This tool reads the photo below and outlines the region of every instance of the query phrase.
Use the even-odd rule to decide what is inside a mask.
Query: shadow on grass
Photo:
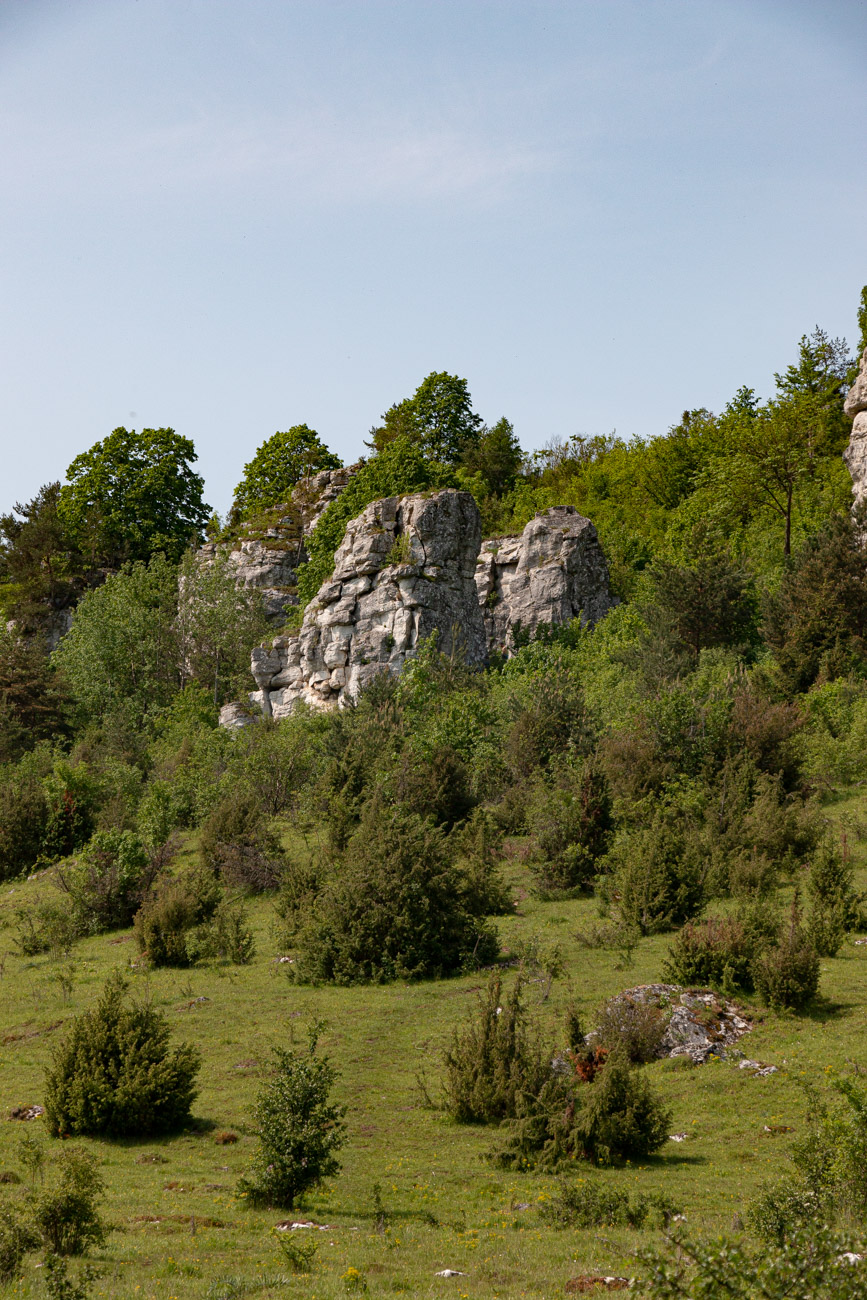
[[[824,1024],[828,1021],[837,1021],[852,1015],[859,1008],[859,1004],[852,1002],[840,1002],[819,996],[808,1007],[801,1012],[797,1019],[810,1020],[816,1023]]]

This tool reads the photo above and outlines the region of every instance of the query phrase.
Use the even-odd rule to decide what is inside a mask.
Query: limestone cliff
[[[849,391],[844,404],[844,413],[854,421],[849,443],[843,455],[853,481],[854,502],[857,506],[867,495],[867,348],[864,349],[858,375]]]
[[[570,506],[558,506],[539,513],[524,527],[523,534],[484,542],[476,569],[476,585],[483,610],[489,653],[509,651],[512,647],[512,631],[518,627],[532,634],[540,624],[562,624],[578,618],[585,623],[595,624],[611,607],[608,568],[594,525]]]
[[[492,651],[509,652],[516,624],[532,633],[541,623],[596,622],[611,606],[607,565],[593,525],[571,507],[555,507],[534,517],[520,535],[480,544],[481,525],[478,509],[471,494],[450,490],[376,500],[348,525],[331,576],[308,607],[299,634],[276,636],[271,645],[253,649],[251,669],[259,689],[256,697],[264,713],[279,718],[288,715],[299,699],[315,707],[332,707],[351,698],[379,672],[399,673],[421,640],[436,632],[443,651],[460,644],[469,663],[484,664]],[[225,725],[239,725],[239,718],[226,712]]]
[[[386,498],[373,503],[349,524],[335,558],[334,572],[307,608],[299,635],[275,637],[272,648],[256,647],[251,663],[263,711],[278,718],[287,715],[299,699],[317,707],[331,707],[352,696],[380,672],[398,673],[421,640],[437,631],[441,648],[447,652],[459,642],[469,663],[483,663],[487,656],[484,624],[474,579],[481,534],[479,511],[470,493],[446,490],[435,493]]]

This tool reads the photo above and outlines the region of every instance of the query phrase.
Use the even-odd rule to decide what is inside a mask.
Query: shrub
[[[274,1075],[259,1094],[254,1111],[255,1130],[259,1145],[250,1174],[240,1181],[239,1190],[251,1203],[291,1209],[305,1192],[340,1171],[336,1153],[346,1140],[345,1108],[328,1100],[338,1073],[328,1057],[317,1055],[319,1025],[311,1030],[308,1051],[302,1054],[275,1047],[273,1054]]]
[[[854,1266],[847,1252],[863,1252],[863,1244],[850,1236],[839,1234],[815,1220],[775,1248],[763,1243],[754,1246],[746,1239],[736,1241],[723,1237],[707,1242],[690,1238],[678,1228],[668,1233],[662,1246],[639,1250],[638,1257],[648,1272],[638,1286],[639,1292],[663,1300],[705,1300],[708,1296],[723,1300],[759,1297],[768,1300],[867,1300],[867,1270]]]
[[[464,897],[464,883],[453,863],[453,852],[442,832],[418,816],[399,808],[390,810],[371,800],[342,861],[335,862],[316,895],[304,903],[299,927],[297,971],[300,978],[341,984],[445,976],[471,965],[482,965],[495,959],[498,947],[495,931],[470,913]]]
[[[31,1224],[27,1223],[7,1204],[0,1208],[0,1283],[5,1284],[15,1279],[20,1273],[24,1257],[28,1251],[36,1249],[40,1243],[40,1238]]]
[[[576,1181],[564,1179],[560,1184],[555,1198],[544,1203],[540,1209],[541,1218],[557,1227],[579,1228],[628,1226],[634,1228],[649,1226],[668,1227],[673,1216],[679,1212],[679,1207],[665,1195],[657,1192],[637,1194],[633,1200],[626,1189],[603,1186],[595,1181],[581,1179]]]
[[[58,955],[67,953],[80,934],[76,918],[61,900],[39,899],[29,906],[16,909],[17,932],[16,943],[22,955],[31,956],[46,952]]]
[[[156,869],[139,838],[130,831],[112,829],[98,832],[93,836],[72,869],[57,870],[57,881],[70,896],[74,916],[84,933],[95,933],[114,928],[129,926],[154,877]]]
[[[200,838],[201,859],[205,866],[218,874],[228,886],[260,892],[277,888],[285,865],[279,841],[253,790],[242,788],[222,798],[203,825]]]
[[[620,864],[617,874],[622,919],[631,928],[646,934],[678,926],[700,911],[704,901],[704,890],[698,845],[690,840],[681,828],[659,818],[648,828],[634,833],[618,850]]]
[[[664,1011],[659,1007],[639,999],[621,994],[610,999],[601,1007],[597,1017],[596,1033],[599,1044],[611,1054],[622,1050],[631,1062],[641,1064],[656,1059],[666,1029],[667,1019]]]
[[[470,773],[466,763],[450,745],[436,744],[425,750],[419,745],[411,744],[401,757],[394,774],[395,797],[411,811],[432,819],[435,823],[448,829],[464,819],[471,811],[475,802],[470,789]]]
[[[43,785],[32,773],[12,768],[0,773],[0,879],[9,879],[36,865],[41,851],[44,828],[48,812],[48,802]]]
[[[206,870],[198,870],[159,884],[145,901],[135,916],[134,925],[140,951],[147,954],[150,964],[156,967],[185,967],[195,960],[197,949],[195,941],[189,942],[190,932],[213,915],[220,899],[220,890],[215,878]]]
[[[630,1065],[625,1053],[614,1053],[582,1095],[582,1105],[575,1121],[575,1134],[585,1154],[597,1164],[607,1164],[618,1160],[643,1158],[658,1150],[667,1140],[672,1118],[671,1113],[656,1095],[648,1079]]]
[[[125,1005],[126,984],[118,973],[108,979],[96,1008],[75,1018],[70,1032],[55,1052],[45,1079],[45,1115],[51,1135],[145,1136],[178,1129],[187,1121],[195,1092],[195,1078],[200,1064],[196,1050],[186,1043],[170,1051],[168,1021],[150,1005]]]
[[[198,956],[227,960],[236,965],[245,965],[251,962],[255,954],[255,944],[253,934],[247,923],[247,914],[242,905],[234,900],[224,899],[218,906],[210,922],[200,928],[194,938]]]
[[[612,1054],[603,1064],[597,1060],[592,1082],[580,1083],[580,1062],[576,1062],[576,1076],[565,1070],[549,1071],[549,1077],[535,1096],[523,1091],[518,1096],[515,1119],[509,1122],[510,1134],[505,1148],[494,1156],[502,1166],[524,1168],[536,1165],[555,1169],[578,1158],[601,1164],[644,1157],[659,1149],[667,1139],[671,1116],[644,1075],[631,1066],[624,1052]]]
[[[96,1158],[93,1153],[74,1147],[67,1147],[57,1156],[61,1175],[56,1185],[38,1193],[31,1192],[28,1199],[33,1223],[49,1250],[57,1255],[75,1255],[83,1253],[90,1244],[99,1245],[104,1241],[107,1229],[97,1209],[97,1203],[104,1191],[104,1182],[98,1171]]]
[[[541,860],[533,868],[545,890],[568,890],[588,888],[597,872],[599,860],[606,850],[612,825],[611,804],[604,775],[597,765],[587,762],[577,780],[569,785],[559,785],[537,797],[530,809],[529,828],[535,836]]]
[[[688,921],[676,935],[663,968],[663,978],[684,985],[714,986],[726,990],[737,988],[751,990],[753,986],[751,964],[755,955],[754,946],[743,923],[733,917],[710,917],[702,921]]]
[[[445,1052],[445,1110],[460,1123],[491,1123],[516,1116],[516,1100],[521,1091],[537,1092],[550,1070],[537,1032],[530,1029],[521,999],[523,980],[519,974],[509,996],[503,998],[501,976],[497,972],[490,977],[485,998],[480,999],[475,1012],[462,1030],[455,1029],[450,1048]]]
[[[857,927],[861,919],[860,899],[853,887],[854,872],[847,852],[841,851],[831,839],[826,837],[817,847],[812,857],[807,885],[807,890],[812,906],[806,929],[808,938],[820,956],[827,957],[836,956],[846,931]]]
[[[498,851],[501,846],[501,837],[490,813],[478,807],[469,819],[453,832],[453,841],[458,857],[458,867],[464,880],[464,896],[467,908],[474,916],[500,915],[512,912],[513,908],[510,891],[503,881],[498,868]]]
[[[60,1256],[49,1252],[44,1259],[46,1293],[49,1300],[90,1300],[92,1288],[99,1276],[98,1271],[90,1265],[83,1265],[79,1273],[78,1283],[73,1282],[69,1276],[67,1261]]]
[[[755,987],[767,1005],[777,1010],[785,1009],[800,1010],[812,1000],[818,991],[820,970],[818,954],[801,927],[797,897],[792,905],[789,923],[784,929],[776,945],[759,954],[751,967]]]
[[[516,715],[504,736],[503,749],[506,760],[513,771],[520,777],[533,777],[552,760],[571,750],[579,753],[587,751],[591,732],[582,690],[572,674],[562,669],[534,679],[525,699],[516,698],[512,707]]]

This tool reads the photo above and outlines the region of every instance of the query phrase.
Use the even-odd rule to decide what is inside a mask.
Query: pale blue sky
[[[467,377],[477,410],[490,422],[508,414],[525,448],[577,432],[650,436],[665,430],[687,406],[719,407],[745,382],[765,394],[816,322],[854,342],[858,293],[867,279],[867,5],[861,0],[569,0],[0,0],[0,335],[3,466],[1,510],[62,474],[72,457],[117,426],[171,426],[195,440],[210,502],[225,512],[244,463],[274,430],[307,421],[344,457],[354,457],[379,414],[435,368]]]

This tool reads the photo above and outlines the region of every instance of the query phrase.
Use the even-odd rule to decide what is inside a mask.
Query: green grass
[[[22,1170],[15,1149],[26,1124],[4,1121],[9,1107],[41,1101],[43,1068],[70,1017],[91,1005],[111,969],[126,969],[135,995],[150,997],[166,1013],[178,1036],[196,1043],[203,1056],[195,1129],[168,1140],[85,1142],[98,1154],[108,1187],[105,1209],[113,1230],[94,1258],[103,1273],[94,1294],[133,1300],[275,1295],[323,1299],[347,1294],[355,1269],[365,1277],[369,1296],[554,1297],[578,1273],[635,1273],[634,1250],[655,1237],[649,1230],[558,1230],[542,1222],[537,1207],[556,1190],[556,1178],[532,1173],[505,1174],[484,1158],[497,1142],[496,1130],[455,1124],[424,1103],[416,1081],[420,1071],[436,1097],[443,1049],[474,1003],[484,975],[426,984],[346,989],[296,987],[278,962],[268,900],[251,903],[258,953],[249,968],[214,965],[183,971],[149,971],[139,965],[131,931],[81,941],[69,959],[15,955],[14,909],[50,887],[42,878],[4,886],[0,906],[0,1075],[4,1120],[0,1124],[0,1170]],[[848,940],[839,958],[823,962],[822,999],[806,1016],[780,1016],[755,1007],[756,1027],[740,1044],[748,1056],[778,1065],[780,1073],[759,1080],[723,1061],[694,1069],[663,1061],[646,1068],[673,1111],[673,1128],[690,1136],[641,1166],[599,1172],[582,1165],[575,1173],[639,1191],[662,1190],[681,1204],[692,1231],[726,1231],[761,1182],[785,1166],[786,1138],[765,1135],[764,1124],[804,1125],[805,1102],[796,1080],[865,1060],[867,949]],[[247,1209],[233,1190],[252,1152],[251,1108],[273,1045],[303,1044],[306,1025],[318,1016],[328,1022],[321,1044],[341,1068],[339,1097],[348,1107],[349,1136],[341,1175],[293,1214]],[[565,970],[544,1002],[545,980],[530,985],[529,1002],[553,1035],[571,998],[589,1015],[602,999],[628,986],[659,979],[670,936],[642,940],[625,970],[621,953],[580,946],[575,933],[599,921],[593,899],[539,903],[521,864],[511,865],[517,913],[498,922],[505,949],[534,936],[563,948]],[[310,1218],[331,1227],[315,1234],[317,1257],[309,1275],[293,1275],[271,1231],[285,1218]],[[828,815],[854,826],[867,810],[867,798],[856,792],[832,805]],[[7,1294],[44,1296],[37,1256],[29,1257],[24,1277]],[[386,1232],[376,1232],[373,1187],[378,1182],[389,1220]],[[233,1146],[214,1142],[221,1129],[239,1135]],[[863,849],[859,846],[858,887],[867,886]],[[72,962],[71,994],[57,979]],[[442,1280],[434,1272],[449,1267],[467,1276]],[[165,1163],[141,1163],[157,1154]]]

